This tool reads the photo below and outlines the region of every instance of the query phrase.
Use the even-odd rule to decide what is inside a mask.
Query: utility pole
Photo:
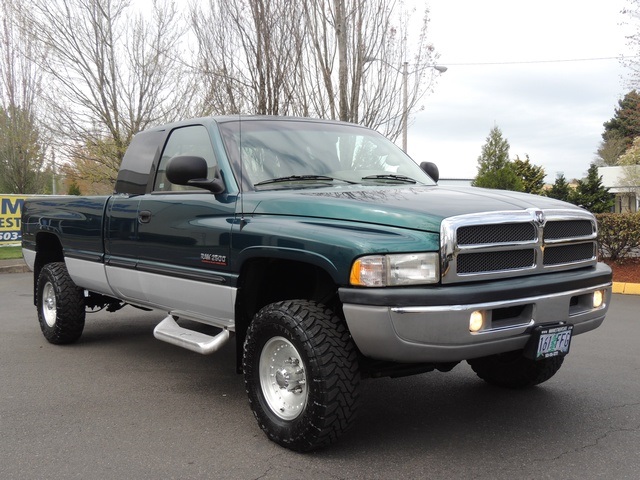
[[[364,62],[378,61],[386,65],[402,75],[402,115],[401,119],[402,137],[402,147],[403,151],[407,152],[408,114],[409,116],[408,97],[408,78],[409,74],[408,67],[408,62],[403,62],[401,70],[383,59],[372,57],[365,57]],[[447,67],[439,65],[426,65],[426,67],[434,69],[441,74],[447,71]]]

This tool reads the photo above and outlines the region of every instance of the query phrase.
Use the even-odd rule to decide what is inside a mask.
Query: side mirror
[[[208,179],[208,165],[204,158],[197,156],[177,156],[170,159],[166,167],[166,177],[172,184],[191,186],[207,189],[215,194],[219,194],[225,191],[224,183],[217,168],[213,179]]]
[[[422,162],[420,165],[421,169],[426,173],[437,183],[439,179],[439,172],[438,168],[436,164],[432,162]]]

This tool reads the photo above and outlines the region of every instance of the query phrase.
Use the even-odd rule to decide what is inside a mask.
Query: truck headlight
[[[378,287],[428,284],[437,283],[439,279],[439,253],[413,253],[408,254],[371,255],[359,258],[352,265],[350,276],[350,284],[356,286]]]

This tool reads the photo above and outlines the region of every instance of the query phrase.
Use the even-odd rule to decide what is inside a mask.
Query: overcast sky
[[[532,163],[545,167],[548,182],[552,183],[558,173],[563,173],[567,179],[584,177],[601,140],[604,122],[612,118],[618,101],[628,90],[624,82],[625,71],[617,59],[557,62],[550,61],[617,57],[626,53],[625,30],[620,24],[625,18],[620,12],[625,4],[625,0],[546,0],[526,1],[500,0],[430,0],[429,37],[440,57],[437,63],[448,67],[448,71],[440,76],[433,92],[423,99],[424,110],[413,117],[408,136],[408,153],[418,162],[428,160],[437,163],[442,178],[473,178],[477,172],[477,159],[492,127],[497,124],[510,145],[510,158],[530,156]],[[478,63],[498,63],[491,65],[464,65]],[[508,64],[509,62],[537,62],[541,63]]]

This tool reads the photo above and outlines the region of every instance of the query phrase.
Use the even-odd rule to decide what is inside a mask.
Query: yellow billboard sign
[[[0,194],[0,245],[16,244],[21,242],[21,214],[24,201],[27,197],[25,196]]]

